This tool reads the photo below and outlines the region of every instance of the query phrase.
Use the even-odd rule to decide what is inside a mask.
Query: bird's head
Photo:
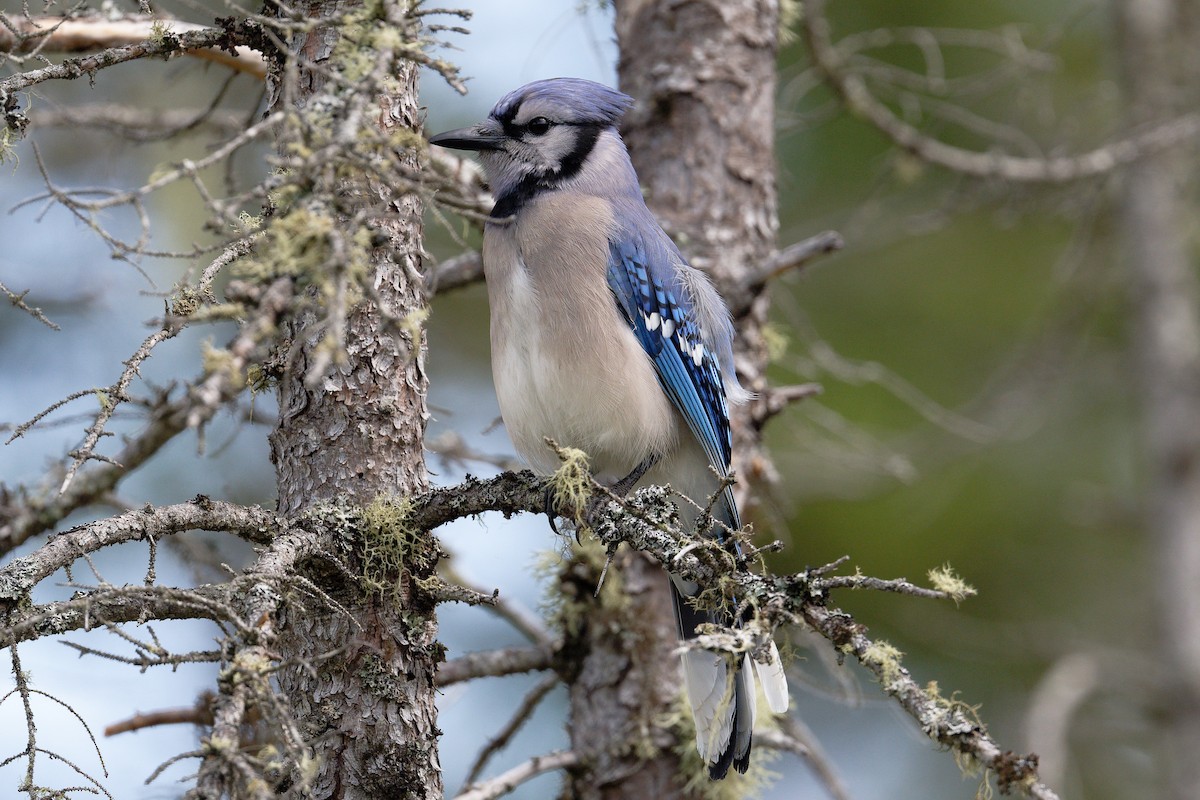
[[[540,190],[558,186],[574,177],[583,167],[603,132],[614,128],[632,101],[628,96],[598,83],[578,78],[556,78],[531,83],[509,93],[496,104],[486,120],[475,125],[442,133],[430,138],[432,144],[455,149],[478,151],[494,193],[501,204],[517,195],[530,196]]]

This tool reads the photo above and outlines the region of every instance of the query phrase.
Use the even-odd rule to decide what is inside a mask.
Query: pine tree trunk
[[[1145,450],[1151,477],[1146,521],[1157,553],[1157,592],[1164,684],[1159,702],[1164,710],[1168,796],[1176,800],[1195,797],[1200,779],[1200,653],[1200,284],[1195,273],[1194,243],[1188,240],[1193,226],[1184,197],[1195,174],[1195,147],[1171,150],[1142,159],[1129,168],[1120,212],[1133,292]],[[1194,54],[1196,32],[1200,32],[1200,15],[1176,0],[1123,0],[1118,21],[1133,125],[1162,120],[1195,108],[1198,70]]]
[[[616,5],[620,87],[638,101],[622,130],[652,210],[692,263],[710,273],[724,291],[738,285],[742,267],[766,258],[774,251],[777,226],[774,162],[774,113],[777,4],[769,0],[706,0],[682,4],[665,0],[617,0]],[[671,711],[681,687],[676,631],[665,574],[659,565],[642,555],[627,553],[620,558],[621,601],[597,600],[576,643],[587,654],[571,692],[571,747],[595,767],[571,774],[566,796],[580,798],[652,797],[661,800],[694,796],[684,791],[677,744],[647,732]],[[761,331],[768,302],[761,295],[738,323],[737,359],[754,389],[766,364]],[[758,430],[743,417],[735,420],[735,466],[741,477],[764,472]],[[579,562],[571,574],[596,578]],[[612,753],[613,742],[629,743],[624,752]]]
[[[277,678],[307,736],[314,740],[319,773],[314,796],[322,798],[442,798],[443,790],[438,760],[434,676],[440,658],[434,601],[421,589],[420,579],[431,574],[437,550],[427,533],[417,532],[427,540],[414,545],[395,576],[397,592],[378,592],[345,570],[329,569],[326,562],[304,564],[306,576],[350,614],[306,598],[303,612],[285,615],[279,642],[285,664]],[[312,313],[291,321],[289,333],[296,339],[280,386],[280,421],[270,440],[277,471],[279,511],[294,516],[324,504],[340,503],[357,510],[378,498],[399,497],[428,489],[422,446],[427,414],[422,326],[383,326],[378,307],[367,299],[350,312],[344,335],[344,353],[315,381],[309,372],[328,344],[312,327]],[[375,229],[391,240],[391,247],[374,247],[370,268],[377,297],[392,318],[419,319],[426,302],[417,281],[422,240],[421,203],[415,195],[397,195],[389,203],[393,216]],[[390,111],[361,124],[420,130],[417,91],[418,69],[412,61],[397,60],[393,95],[372,99],[372,107]],[[318,69],[302,71],[295,98],[274,83],[273,102],[313,108],[319,94],[335,108],[356,86],[328,81]],[[389,196],[389,188],[341,174],[312,193],[336,195],[339,209],[356,198],[375,203]],[[329,550],[361,574],[364,531],[328,524]],[[329,66],[338,33],[317,28],[292,47],[319,66]],[[302,11],[314,20],[328,14],[337,4],[316,1]]]

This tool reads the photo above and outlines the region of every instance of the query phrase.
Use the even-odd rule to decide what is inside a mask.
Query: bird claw
[[[631,491],[634,486],[659,460],[658,454],[652,453],[635,466],[631,472],[623,478],[614,483],[610,490],[617,497],[623,498]]]
[[[561,535],[556,522],[557,516],[555,512],[554,495],[554,487],[548,484],[544,490],[544,512],[548,519],[549,525],[552,531],[557,535]]]

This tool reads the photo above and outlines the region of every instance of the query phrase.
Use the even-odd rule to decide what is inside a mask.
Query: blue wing
[[[718,357],[707,345],[696,321],[691,298],[676,277],[670,251],[661,245],[648,245],[642,236],[632,232],[611,243],[607,279],[621,312],[654,366],[660,383],[674,405],[681,413],[712,464],[723,475],[727,473],[731,459],[731,442],[728,409]],[[728,522],[737,527],[736,513],[730,493],[726,491]]]

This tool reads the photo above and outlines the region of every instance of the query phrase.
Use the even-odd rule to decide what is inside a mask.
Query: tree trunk
[[[749,309],[736,320],[735,360],[741,382],[752,391],[765,390],[766,345],[762,333],[770,300],[762,288],[747,299],[746,267],[763,262],[776,251],[778,224],[775,160],[775,109],[778,3],[774,0],[705,0],[682,4],[665,0],[618,0],[616,26],[620,52],[619,72],[621,88],[639,101],[622,129],[651,209],[691,263],[709,274],[732,306]],[[760,423],[751,422],[752,405],[733,407],[734,469],[741,482],[735,490],[744,513],[747,507],[751,482],[773,476],[773,469],[761,446]]]
[[[1184,201],[1195,151],[1176,149],[1146,158],[1129,167],[1121,213],[1133,291],[1145,451],[1150,471],[1147,524],[1155,542],[1157,588],[1163,667],[1166,674],[1161,702],[1167,718],[1166,732],[1169,796],[1178,800],[1195,797],[1200,781],[1200,607],[1200,301],[1200,290],[1189,253],[1188,233],[1193,226]],[[1124,0],[1119,20],[1133,124],[1168,119],[1172,114],[1195,108],[1197,71],[1193,52],[1197,18],[1174,0]]]
[[[723,292],[743,291],[739,278],[745,266],[766,259],[774,250],[778,222],[774,170],[774,113],[777,4],[771,0],[704,0],[683,4],[666,0],[619,0],[615,3],[621,88],[637,100],[622,130],[652,210],[692,263],[711,274]],[[572,749],[596,765],[591,771],[573,773],[567,795],[574,798],[652,797],[660,800],[685,797],[678,751],[646,734],[646,724],[664,718],[678,699],[681,681],[667,580],[660,566],[641,554],[625,553],[618,564],[624,584],[620,602],[605,603],[603,592],[578,643],[587,654],[571,693]],[[762,294],[747,305],[751,310],[738,321],[737,364],[749,389],[759,388],[767,356],[761,332],[768,303]],[[757,426],[749,424],[748,409],[735,410],[735,468],[743,479],[770,472],[761,453]],[[643,743],[622,753],[611,753],[612,742]],[[746,496],[744,482],[737,493],[744,509]],[[587,572],[579,562],[572,569]]]
[[[397,587],[393,594],[361,578],[368,535],[364,525],[337,527],[326,520],[328,547],[351,571],[329,569],[326,562],[305,564],[305,575],[350,613],[307,599],[303,611],[284,615],[279,644],[285,665],[277,679],[315,749],[320,772],[314,796],[324,798],[441,798],[443,793],[438,759],[434,675],[440,656],[433,599],[421,588],[420,579],[431,575],[437,548],[427,533],[415,532],[424,540],[409,547],[390,579]],[[270,440],[278,481],[278,509],[291,517],[319,506],[340,503],[361,521],[361,508],[376,500],[424,491],[428,486],[422,446],[427,416],[424,332],[420,325],[386,325],[384,319],[419,319],[426,303],[418,280],[422,237],[421,204],[414,194],[394,196],[388,204],[392,216],[371,229],[389,239],[392,246],[371,248],[370,281],[377,295],[351,309],[345,322],[344,349],[320,375],[312,375],[312,365],[328,356],[330,341],[312,324],[322,309],[302,314],[291,322],[290,333],[296,340],[281,383],[279,423]],[[395,126],[421,131],[417,94],[418,68],[411,60],[397,59],[391,67],[393,94],[370,98],[369,107],[386,112],[363,115],[360,125],[376,125],[386,134]],[[323,70],[303,69],[293,95],[274,78],[273,101],[294,103],[299,108],[345,109],[358,87],[351,82],[326,82]],[[388,188],[342,174],[313,189],[313,198],[329,197],[339,220],[357,203],[376,206],[390,197]],[[323,69],[334,65],[337,31],[327,28],[313,30],[293,43],[293,50]],[[301,11],[306,19],[320,19],[339,4],[317,1]],[[399,516],[398,504],[380,506]],[[415,39],[415,25],[403,33]]]

